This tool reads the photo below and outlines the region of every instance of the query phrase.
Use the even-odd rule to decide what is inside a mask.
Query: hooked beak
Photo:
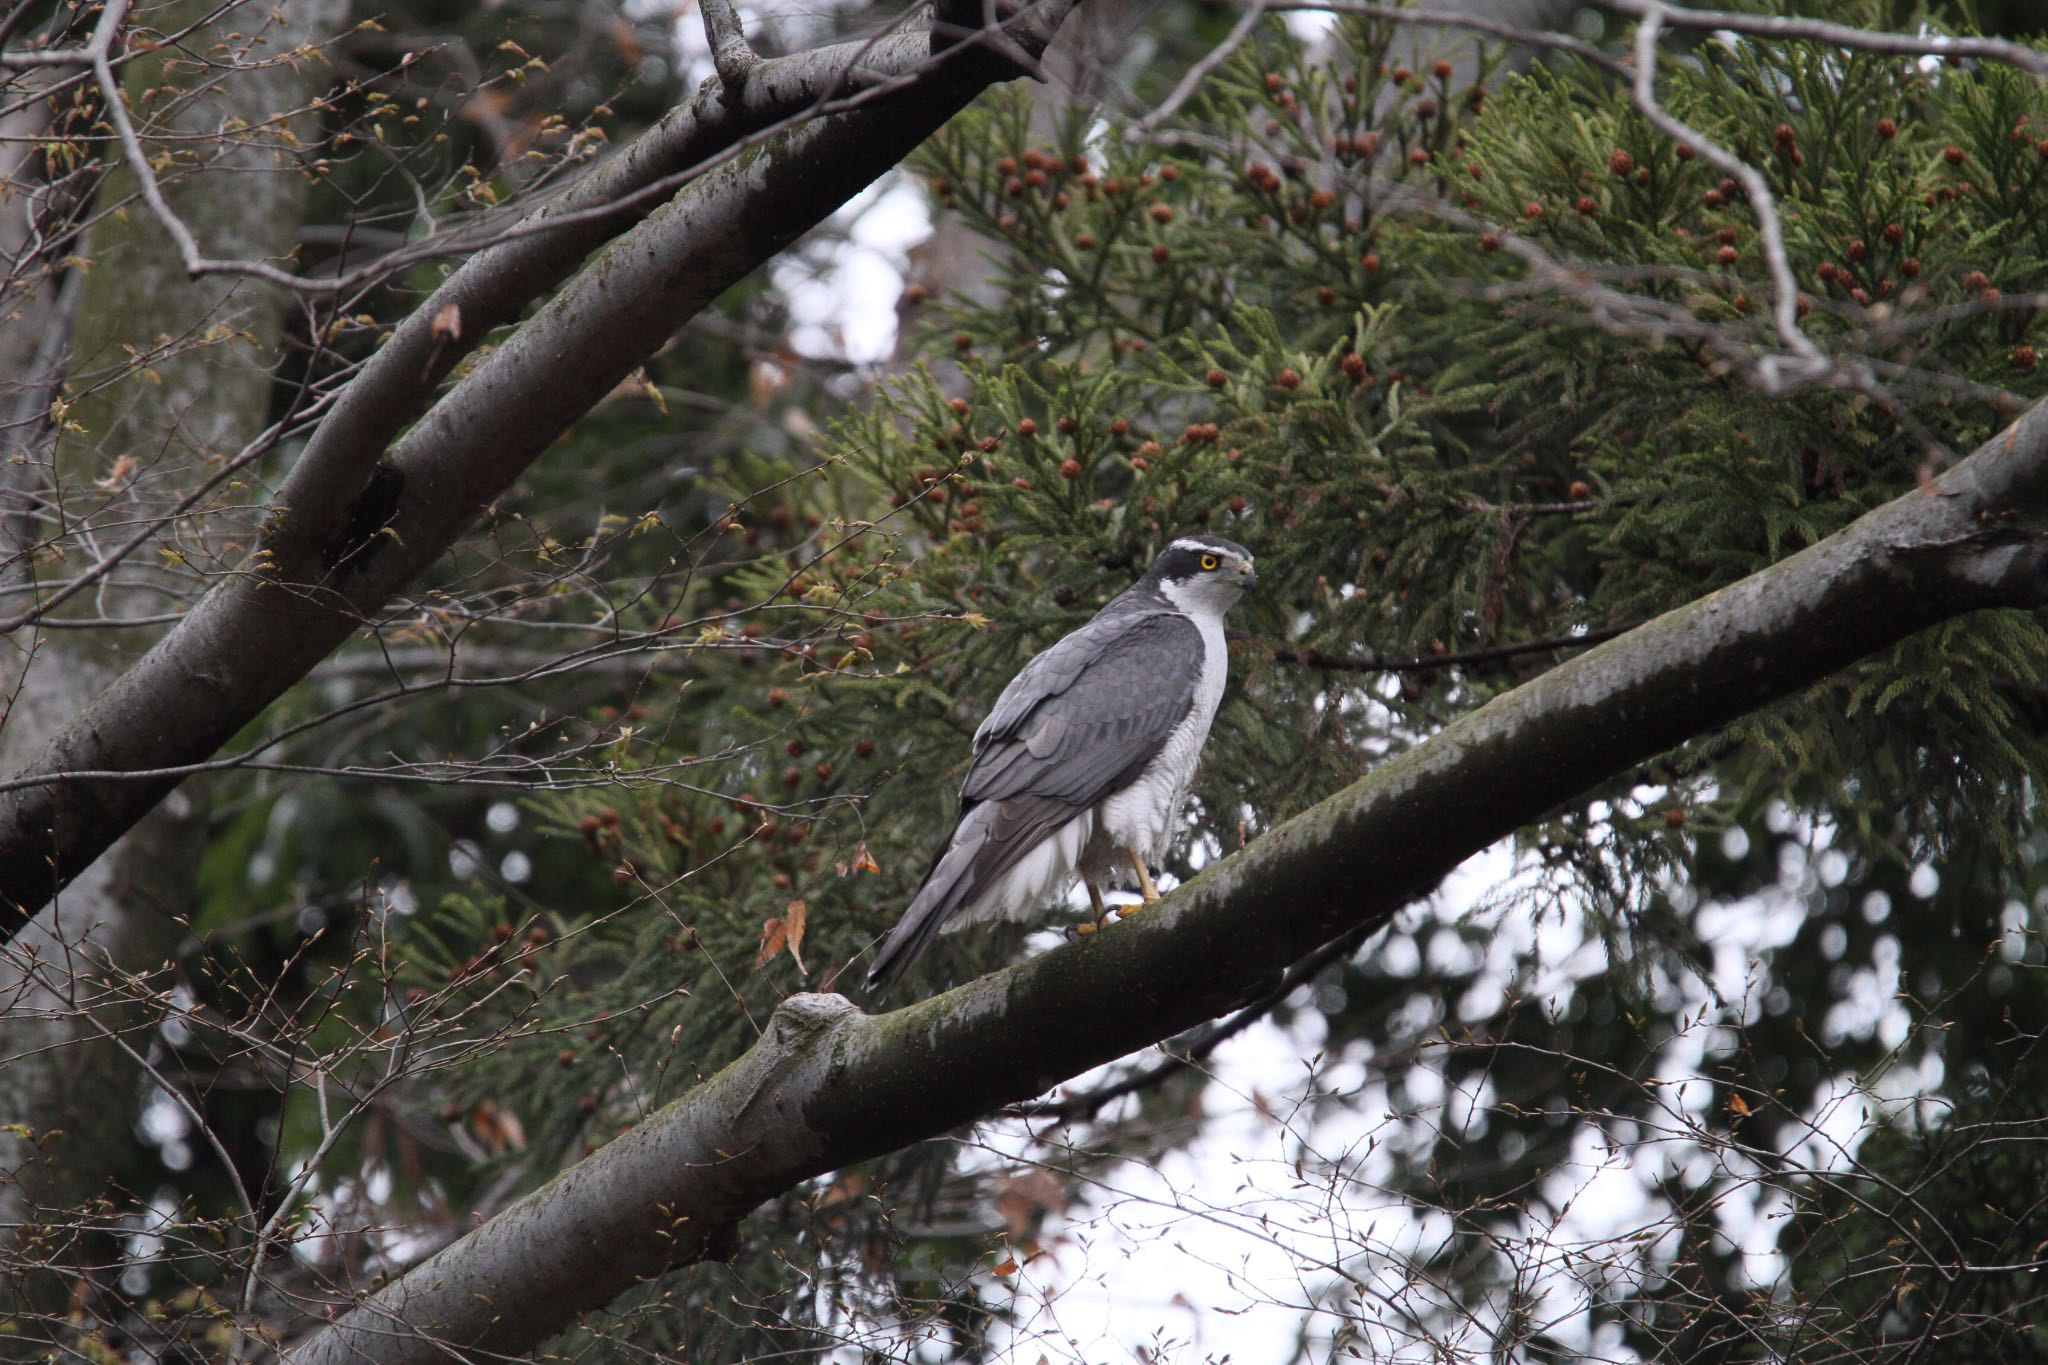
[[[1256,589],[1258,585],[1258,576],[1251,561],[1239,561],[1238,570],[1238,583],[1241,589],[1246,590]]]

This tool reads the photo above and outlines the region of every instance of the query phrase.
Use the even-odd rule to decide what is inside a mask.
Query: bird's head
[[[1253,556],[1244,547],[1224,538],[1204,534],[1178,537],[1158,558],[1148,575],[1168,598],[1188,613],[1223,613],[1246,591],[1258,585]]]

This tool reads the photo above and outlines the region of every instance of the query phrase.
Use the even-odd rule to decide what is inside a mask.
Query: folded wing
[[[974,737],[976,757],[963,785],[961,815],[947,844],[879,953],[867,979],[872,987],[890,981],[921,952],[937,929],[1046,837],[1138,777],[1190,712],[1201,671],[1204,647],[1197,627],[1183,615],[1163,612],[1099,617],[1032,660],[1006,689]]]

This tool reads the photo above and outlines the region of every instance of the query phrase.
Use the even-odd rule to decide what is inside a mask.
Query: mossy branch
[[[731,1066],[364,1303],[293,1357],[303,1364],[371,1358],[394,1363],[524,1352],[641,1280],[717,1253],[747,1210],[804,1180],[956,1128],[1224,1012],[1263,992],[1292,962],[1339,935],[1377,927],[1476,852],[1614,776],[1758,707],[1792,696],[1849,663],[1960,613],[2048,601],[2048,405],[2038,405],[1963,464],[1793,557],[1649,622],[1501,697],[1209,869],[1150,910],[1101,933],[891,1014],[868,1016],[837,995],[795,995],[782,1004],[762,1041]]]

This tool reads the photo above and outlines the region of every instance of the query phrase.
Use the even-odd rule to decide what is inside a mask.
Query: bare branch
[[[1468,650],[1399,658],[1356,657],[1282,646],[1271,646],[1270,657],[1277,663],[1289,663],[1327,670],[1358,673],[1417,672],[1498,662],[1527,655],[1597,645],[1644,624],[1638,621],[1588,629],[1580,633],[1514,642]]]
[[[699,6],[713,61],[728,98],[738,95],[760,59],[746,40],[742,26],[731,0],[700,0]]]
[[[1227,1042],[1267,1016],[1298,989],[1314,980],[1325,968],[1354,954],[1378,927],[1361,926],[1351,930],[1292,965],[1266,993],[1225,1020],[1207,1027],[1177,1050],[1169,1050],[1165,1060],[1139,1070],[1120,1080],[1061,1100],[1014,1106],[1009,1112],[1031,1119],[1061,1122],[1090,1118],[1109,1104],[1127,1096],[1144,1092],[1201,1062]]]
[[[1904,34],[1863,28],[1800,17],[1750,14],[1667,5],[1654,0],[1598,0],[1602,6],[1642,19],[1654,16],[1660,24],[1675,28],[1729,32],[1782,40],[1807,40],[1849,49],[1912,56],[1935,56],[1947,59],[1982,59],[2011,65],[2048,78],[2048,53],[2011,41],[1979,37],[1958,37],[1935,33]]]
[[[1266,0],[1254,0],[1223,40],[1192,65],[1162,103],[1135,125],[1135,132],[1143,134],[1154,132],[1181,109],[1205,80],[1241,49],[1269,10]]]
[[[1675,141],[1692,146],[1701,157],[1740,183],[1758,222],[1759,236],[1774,290],[1773,317],[1779,339],[1798,361],[1793,364],[1778,356],[1764,356],[1756,366],[1761,388],[1774,395],[1822,378],[1834,369],[1832,362],[1797,326],[1799,293],[1787,255],[1775,198],[1760,171],[1664,110],[1657,102],[1655,90],[1658,59],[1658,36],[1668,10],[1663,4],[1645,5],[1634,44],[1636,64],[1631,101],[1646,120]]]
[[[0,69],[29,69],[37,67],[90,66],[97,73],[107,62],[112,45],[126,19],[130,7],[129,0],[108,0],[87,44],[79,48],[24,52],[0,51]],[[10,16],[9,29],[25,9]]]

